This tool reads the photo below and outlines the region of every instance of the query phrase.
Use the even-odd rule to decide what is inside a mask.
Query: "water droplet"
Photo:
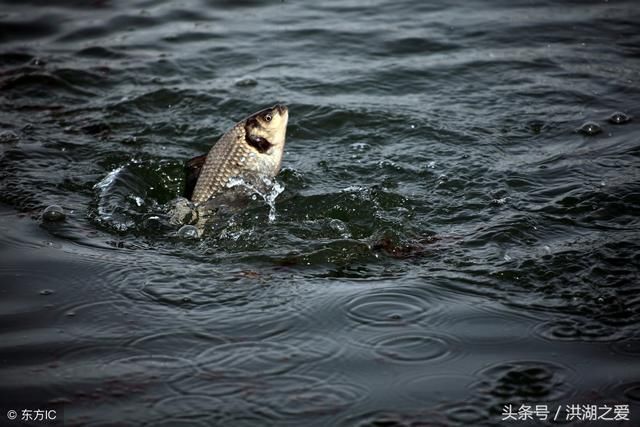
[[[40,58],[36,58],[38,57],[32,59],[31,64],[35,66],[41,66],[41,67],[46,65],[46,61]]]
[[[503,198],[492,199],[491,203],[495,205],[504,205],[507,201],[507,197],[503,197]]]
[[[178,236],[182,238],[189,239],[197,239],[199,236],[198,230],[195,226],[191,225],[183,225],[178,231]]]
[[[137,136],[133,135],[130,135],[126,137],[121,141],[125,144],[136,144],[137,142]]]
[[[51,205],[44,210],[42,216],[42,220],[49,222],[56,222],[63,221],[66,217],[63,208],[58,205]]]
[[[622,112],[615,112],[609,116],[608,121],[613,124],[623,124],[628,122],[631,118],[626,114]]]
[[[284,190],[284,186],[280,183],[276,181],[273,184],[272,188],[266,196],[265,199],[270,208],[268,218],[270,223],[271,222],[275,221],[276,217],[276,213],[275,200]]]
[[[256,80],[252,78],[242,78],[244,79],[240,79],[235,82],[235,85],[239,87],[252,87],[257,85],[258,84],[257,80]]]
[[[338,232],[343,233],[347,230],[346,226],[341,220],[337,219],[331,219],[329,222],[329,227],[334,230]]]
[[[270,209],[268,218],[270,223],[276,219],[275,200],[284,190],[284,186],[277,181],[273,181],[267,177],[260,177],[267,191],[265,192],[261,191],[253,185],[238,177],[233,177],[228,180],[226,185],[228,189],[239,186],[245,188],[253,193],[251,197],[253,200],[257,200],[258,195],[260,197],[269,205]],[[257,215],[255,219],[258,219]]]
[[[586,122],[579,128],[575,131],[584,135],[591,136],[595,135],[601,132],[602,132],[602,128],[597,123],[593,122]]]
[[[354,150],[359,151],[364,151],[371,147],[370,146],[370,145],[366,143],[360,142],[356,143],[354,143],[349,146]]]

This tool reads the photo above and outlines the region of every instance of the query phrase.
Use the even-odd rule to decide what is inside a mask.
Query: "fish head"
[[[245,141],[252,147],[261,154],[274,155],[280,158],[284,147],[286,136],[286,129],[288,121],[288,107],[279,104],[253,114],[245,120]]]

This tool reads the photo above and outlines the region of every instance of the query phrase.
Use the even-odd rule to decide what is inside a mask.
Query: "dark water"
[[[64,407],[67,425],[216,425],[439,426],[530,425],[522,421],[501,422],[503,405],[547,405],[552,413],[561,406],[559,420],[538,425],[567,424],[564,404],[628,405],[630,422],[591,421],[584,425],[640,425],[640,10],[636,2],[388,1],[75,1],[5,0],[0,8],[0,407]],[[270,207],[259,196],[246,210],[216,223],[202,240],[181,239],[165,220],[170,202],[183,191],[182,162],[205,151],[235,121],[278,101],[289,105],[291,119],[274,220],[269,220]],[[63,222],[43,221],[43,209],[55,203],[67,212]],[[607,119],[616,111],[632,120],[617,125]]]

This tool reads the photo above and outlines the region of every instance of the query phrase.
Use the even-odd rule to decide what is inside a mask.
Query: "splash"
[[[149,219],[149,215],[154,215],[157,202],[152,198],[148,197],[148,191],[153,190],[154,186],[159,185],[153,180],[146,176],[144,172],[150,168],[135,159],[112,170],[101,180],[92,187],[97,192],[97,218],[99,222],[118,231],[123,232],[133,229],[145,229],[147,225],[157,222]]]
[[[268,222],[271,223],[275,221],[277,216],[275,204],[276,199],[284,190],[285,186],[275,180],[272,180],[266,177],[261,178],[265,190],[263,192],[255,186],[238,177],[231,177],[227,183],[227,188],[241,187],[247,189],[253,193],[252,198],[254,201],[258,195],[266,202],[269,207]]]
[[[133,225],[131,221],[127,221],[125,216],[121,213],[118,207],[118,195],[112,192],[116,182],[119,178],[125,167],[126,166],[120,166],[107,174],[102,180],[95,184],[93,188],[99,191],[98,198],[98,215],[100,220],[109,224],[119,231],[125,231]]]
[[[115,180],[118,175],[122,170],[125,166],[121,166],[108,173],[106,177],[99,182],[94,185],[93,189],[100,189],[102,193],[107,191],[113,184]]]

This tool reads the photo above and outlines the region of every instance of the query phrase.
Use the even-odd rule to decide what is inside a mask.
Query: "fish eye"
[[[269,113],[267,113],[264,117],[267,122],[270,122],[272,119],[272,115]]]

